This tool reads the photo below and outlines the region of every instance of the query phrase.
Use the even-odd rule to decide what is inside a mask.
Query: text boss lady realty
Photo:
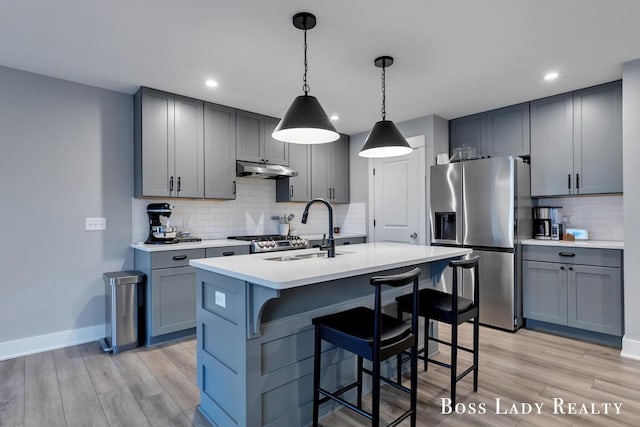
[[[586,403],[566,402],[561,398],[552,398],[553,402],[551,414],[556,415],[606,415],[611,414],[620,415],[623,402],[590,402]],[[495,398],[495,414],[502,415],[518,415],[522,414],[526,415],[530,414],[535,415],[542,414],[545,408],[545,404],[541,402],[516,402],[508,403],[503,401],[502,398]],[[488,409],[485,402],[473,403],[457,403],[452,407],[450,398],[441,398],[441,414],[448,415],[453,413],[458,414],[482,415],[488,413]]]

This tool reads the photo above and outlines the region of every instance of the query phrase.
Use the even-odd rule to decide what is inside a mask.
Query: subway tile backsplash
[[[562,216],[568,220],[564,227],[588,229],[590,240],[624,240],[623,209],[623,195],[612,195],[610,196],[595,196],[573,197],[538,199],[537,206],[562,206]]]
[[[275,180],[247,178],[237,178],[237,200],[221,200],[173,199],[162,200],[154,199],[132,199],[133,207],[133,224],[132,242],[144,241],[148,233],[148,218],[145,207],[150,203],[165,202],[175,206],[170,220],[172,225],[178,226],[178,231],[189,231],[192,235],[205,239],[219,239],[234,235],[277,234],[277,221],[270,219],[274,215],[288,215],[292,213],[296,216],[291,222],[291,228],[301,234],[327,233],[328,227],[328,215],[326,207],[317,203],[311,208],[307,224],[302,224],[301,219],[305,203],[275,203]],[[340,227],[342,233],[366,233],[366,208],[364,203],[353,203],[348,205],[334,204],[334,226]]]

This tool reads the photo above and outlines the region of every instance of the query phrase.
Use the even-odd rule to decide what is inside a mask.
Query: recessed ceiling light
[[[334,114],[330,116],[330,120],[332,121],[336,121],[339,120],[339,116],[335,114]]]
[[[556,79],[559,75],[557,72],[549,72],[544,76],[544,80],[546,80],[548,81]]]
[[[218,86],[218,82],[212,79],[208,79],[205,81],[205,85],[208,87],[213,88]]]

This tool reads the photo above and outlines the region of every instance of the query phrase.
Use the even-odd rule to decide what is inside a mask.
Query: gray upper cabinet
[[[621,81],[617,81],[602,85],[531,102],[531,196],[550,196],[574,194],[589,194],[622,193],[622,102]]]
[[[134,143],[135,171],[135,196],[184,197],[204,197],[204,154],[203,131],[203,102],[201,101],[147,88],[141,88],[134,97],[135,130]]]
[[[456,148],[467,146],[474,148],[478,157],[521,156],[529,155],[530,136],[529,121],[529,102],[515,105],[452,120],[450,124],[450,155]]]
[[[289,146],[289,166],[294,170],[298,172],[298,176],[289,178],[285,178],[276,180],[276,202],[305,202],[311,199],[311,146],[306,144],[295,144],[291,143]]]
[[[571,94],[563,94],[530,102],[531,128],[531,196],[570,194],[572,188],[573,170],[573,103]]]
[[[320,197],[328,200],[334,203],[349,203],[349,137],[345,135],[341,135],[340,139],[334,142],[326,144],[311,145],[311,159],[312,163],[311,172],[311,194],[312,198]]]
[[[574,172],[576,176],[576,192],[580,194],[619,193],[623,192],[622,171],[622,85],[619,81],[578,91],[573,93],[574,160]]]
[[[449,132],[450,137],[449,144],[450,155],[452,155],[455,148],[459,148],[465,146],[469,146],[475,148],[477,156],[485,156],[486,136],[486,113],[480,113],[456,119],[450,121],[450,128]]]
[[[236,171],[235,167],[236,151],[236,109],[210,103],[204,103],[204,138],[205,188],[204,198],[227,199],[236,199]]]
[[[289,164],[288,144],[274,139],[270,136],[278,123],[278,119],[238,110],[237,113],[237,125],[236,158],[239,160],[285,165]]]
[[[273,164],[286,165],[290,165],[289,152],[290,148],[289,144],[275,139],[271,135],[279,123],[279,119],[268,117],[263,117],[264,129],[264,141],[265,146],[264,150],[265,154],[265,162]]]
[[[530,135],[529,102],[490,111],[486,113],[486,142],[485,155],[491,157],[510,156],[508,155],[521,156],[530,155]]]

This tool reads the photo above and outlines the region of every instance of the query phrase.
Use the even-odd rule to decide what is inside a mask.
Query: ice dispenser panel
[[[435,212],[435,222],[436,226],[434,230],[435,234],[434,238],[438,240],[447,240],[456,241],[456,212]]]

